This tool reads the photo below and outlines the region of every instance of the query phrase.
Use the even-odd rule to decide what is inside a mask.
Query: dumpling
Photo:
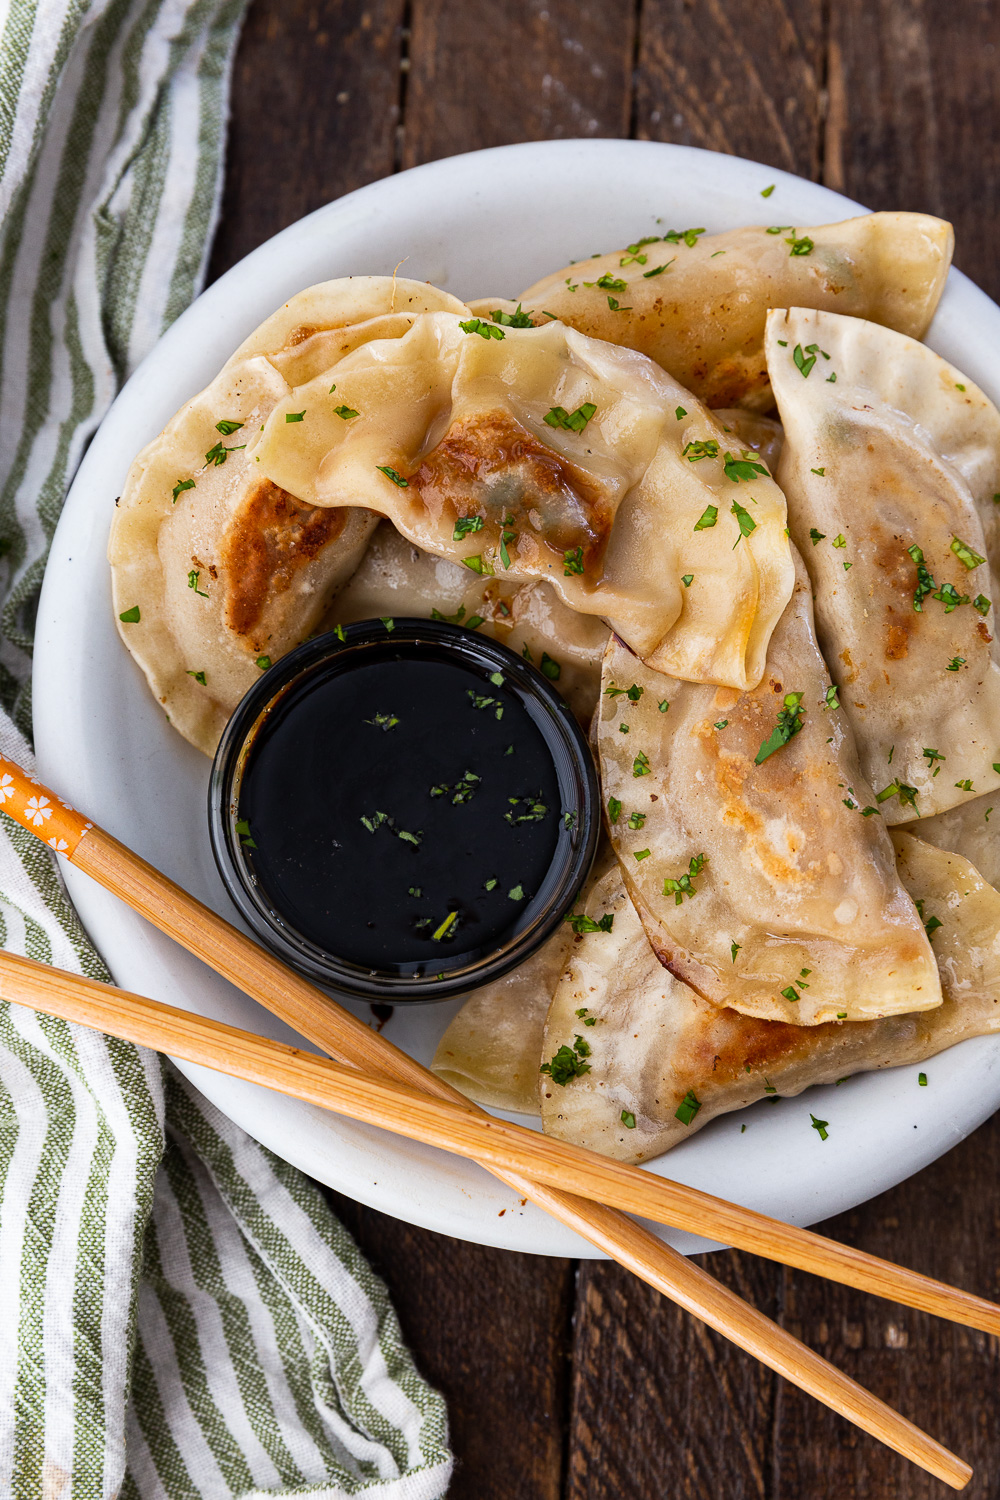
[[[405,333],[419,313],[432,308],[463,309],[455,299],[423,284],[368,277],[324,283],[293,298],[246,341],[207,389],[189,401],[133,463],[115,513],[109,546],[115,608],[121,636],[177,730],[205,753],[212,754],[232,710],[265,667],[313,631],[336,588],[351,575],[362,556],[377,519],[365,510],[332,510],[305,503],[263,476],[252,451],[270,411],[289,393],[289,380],[308,378],[317,359],[326,368],[373,331],[384,342]]]
[[[891,844],[859,765],[850,728],[836,701],[814,634],[809,584],[800,560],[795,593],[772,637],[766,674],[757,688],[743,693],[677,681],[649,670],[613,637],[605,656],[601,710],[596,730],[602,782],[615,850],[652,944],[664,965],[711,1001],[754,1016],[810,1026],[842,1018],[857,1020],[936,1007],[942,1000],[933,955],[917,911],[897,877]]]
[[[942,920],[933,937],[945,1002],[935,1010],[871,1020],[804,1027],[750,1017],[710,1004],[664,971],[658,976],[644,953],[638,921],[619,880],[610,879],[591,897],[591,916],[614,911],[613,933],[592,935],[572,955],[552,1000],[543,1049],[548,1058],[583,1035],[588,1054],[562,1088],[547,1081],[542,1090],[543,1121],[546,1132],[626,1161],[646,1161],[680,1143],[712,1119],[762,1099],[796,1095],[812,1085],[830,1084],[855,1073],[922,1062],[967,1038],[1000,1031],[1000,896],[965,860],[933,848],[903,830],[892,831],[903,881],[929,917],[939,912]],[[577,1013],[584,1005],[594,1026],[584,1032]]]
[[[733,433],[741,445],[756,452],[772,475],[777,473],[783,441],[783,431],[779,422],[755,412],[740,408],[716,409],[714,415],[727,434]]]
[[[751,406],[766,411],[771,403],[763,343],[767,309],[794,306],[822,308],[873,320],[918,338],[924,334],[939,300],[952,259],[953,233],[950,224],[927,215],[891,212],[867,215],[831,225],[806,228],[782,226],[743,228],[709,236],[699,228],[647,237],[623,250],[562,268],[529,288],[521,298],[524,310],[538,320],[550,314],[583,333],[632,348],[649,356],[711,407]]]
[[[594,616],[580,614],[565,605],[546,580],[518,582],[500,577],[484,578],[447,559],[420,550],[398,533],[389,521],[380,522],[359,567],[336,597],[323,628],[386,615],[444,619],[487,634],[537,665],[564,696],[581,722],[587,726],[599,697],[601,664],[609,633],[607,626]]]
[[[981,508],[995,487],[1000,456],[1000,414],[957,370],[915,340],[862,320],[797,308],[769,314],[767,338],[768,363],[785,433],[779,476],[788,499],[790,528],[813,582],[818,637],[856,735],[861,763],[887,822],[897,824],[939,812],[1000,785],[1000,666],[993,632],[999,593],[988,562]]]
[[[439,313],[425,316],[403,338],[368,343],[340,361],[333,396],[328,373],[297,389],[274,408],[255,452],[262,475],[310,506],[368,506],[387,516],[416,547],[463,564],[480,577],[545,578],[569,608],[606,619],[643,658],[680,676],[741,686],[759,679],[771,630],[792,590],[783,495],[752,452],[744,456],[708,411],[648,360],[552,324],[527,330]],[[683,581],[693,571],[712,584],[691,594]]]
[[[933,817],[923,819],[910,830],[919,834],[920,839],[961,856],[975,866],[982,876],[994,886],[1000,889],[1000,791],[994,791],[961,804]]]

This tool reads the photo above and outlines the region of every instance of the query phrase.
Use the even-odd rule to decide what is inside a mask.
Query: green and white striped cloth
[[[416,1373],[383,1287],[312,1185],[233,1126],[153,1053],[5,1004],[0,1007],[0,1496],[18,1500],[222,1500],[277,1495],[436,1500],[447,1491],[451,1469],[444,1404]],[[0,12],[0,751],[29,765],[31,624],[51,533],[80,454],[123,379],[199,288],[218,204],[228,80],[244,0],[5,0]],[[0,945],[99,979],[108,977],[63,893],[52,857],[37,841],[0,814]]]

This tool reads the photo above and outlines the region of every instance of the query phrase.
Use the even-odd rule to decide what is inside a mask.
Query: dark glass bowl
[[[573,906],[592,864],[600,827],[598,778],[587,741],[567,703],[540,671],[502,644],[449,623],[405,618],[391,621],[391,630],[379,619],[346,626],[301,645],[268,669],[244,697],[226,727],[213,762],[208,801],[209,828],[215,860],[230,897],[255,934],[282,959],[313,980],[372,1002],[392,1003],[449,998],[488,983],[522,963],[550,937]],[[434,953],[435,974],[415,974],[413,962],[370,969],[327,949],[295,928],[263,889],[237,828],[242,780],[263,727],[288,694],[306,687],[310,678],[405,659],[454,663],[480,676],[488,693],[491,674],[503,672],[503,688],[517,698],[548,750],[562,806],[578,813],[568,826],[560,819],[555,848],[547,873],[498,946],[471,954],[458,954],[452,967],[446,952]]]

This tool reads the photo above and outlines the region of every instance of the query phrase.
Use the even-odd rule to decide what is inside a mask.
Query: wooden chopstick
[[[5,812],[152,923],[327,1052],[360,1071],[379,1074],[472,1112],[473,1107],[457,1092],[198,901],[102,829],[94,826],[7,759],[0,761],[0,798]],[[586,1201],[514,1171],[483,1162],[487,1169],[668,1297],[778,1373],[955,1489],[964,1488],[973,1473],[967,1464],[650,1233],[613,1208]]]
[[[496,1168],[511,1168],[553,1187],[572,1181],[575,1194],[648,1219],[723,1240],[735,1247],[934,1314],[987,1333],[1000,1334],[1000,1308],[989,1301],[817,1235],[572,1144],[485,1115],[470,1105],[441,1099],[272,1040],[27,958],[0,951],[0,998],[86,1025],[140,1045],[197,1063]]]

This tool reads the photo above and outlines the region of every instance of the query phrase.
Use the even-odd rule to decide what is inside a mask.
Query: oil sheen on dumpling
[[[782,494],[751,450],[746,457],[710,413],[647,359],[551,324],[535,329],[504,327],[437,312],[419,319],[402,339],[369,342],[336,365],[336,393],[330,396],[328,373],[302,386],[274,408],[256,451],[262,474],[309,505],[365,505],[385,515],[417,547],[462,564],[481,577],[545,578],[569,608],[606,619],[643,658],[682,677],[741,686],[759,679],[771,630],[793,586]],[[697,571],[706,586],[690,593],[682,578]]]
[[[769,308],[796,306],[827,309],[879,322],[918,338],[925,332],[940,298],[953,254],[953,233],[949,223],[926,215],[887,211],[819,227],[759,226],[709,235],[698,229],[648,239],[619,251],[563,268],[530,287],[521,298],[525,310],[538,319],[549,313],[586,334],[642,351],[712,407],[751,406],[767,411],[771,401],[764,351],[765,316]]]
[[[502,577],[482,577],[451,561],[420,550],[395,530],[390,522],[381,521],[359,566],[338,595],[322,628],[383,616],[443,619],[493,637],[540,668],[568,702],[581,723],[588,725],[599,696],[601,664],[609,633],[607,626],[594,616],[580,614],[565,605],[546,580],[515,581]]]
[[[1000,896],[966,861],[932,847],[903,830],[893,830],[900,874],[909,892],[943,922],[932,937],[944,994],[943,1004],[934,1010],[873,1020],[802,1027],[748,1016],[710,1004],[649,960],[637,918],[619,878],[594,891],[587,909],[594,918],[613,911],[613,932],[589,935],[571,955],[548,1012],[544,1048],[547,1058],[582,1034],[588,1047],[587,1068],[561,1087],[542,1080],[543,1124],[548,1133],[626,1161],[647,1161],[685,1140],[712,1119],[766,1098],[797,1095],[812,1085],[832,1084],[856,1073],[922,1062],[967,1038],[1000,1032]],[[584,1032],[576,1012],[585,1005],[595,1025]]]
[[[1000,460],[1000,414],[963,376],[922,344],[874,324],[833,314],[793,309],[769,315],[767,340],[768,362],[786,436],[779,471],[788,500],[790,530],[812,577],[818,637],[856,735],[860,759],[887,822],[897,824],[938,813],[1000,785],[1000,650],[993,636],[1000,594],[988,558],[981,511],[992,503]]]
[[[267,665],[312,632],[336,589],[356,569],[377,519],[363,509],[333,510],[302,501],[264,476],[254,460],[254,445],[272,408],[289,393],[289,381],[310,377],[317,361],[325,368],[373,333],[385,342],[408,331],[417,313],[436,306],[460,310],[463,304],[427,285],[384,277],[345,279],[308,289],[283,307],[246,341],[207,389],[189,401],[134,462],[114,516],[109,547],[118,630],[177,730],[210,755],[235,705]]]
[[[794,596],[772,637],[766,674],[757,688],[743,693],[677,681],[649,670],[614,638],[606,652],[598,733],[603,795],[613,820],[611,834],[627,883],[661,962],[708,999],[755,1016],[809,1026],[841,1018],[856,1020],[931,1008],[942,1001],[933,956],[919,915],[897,876],[891,844],[859,765],[849,724],[831,694],[827,669],[816,643],[808,581],[801,563]]]

